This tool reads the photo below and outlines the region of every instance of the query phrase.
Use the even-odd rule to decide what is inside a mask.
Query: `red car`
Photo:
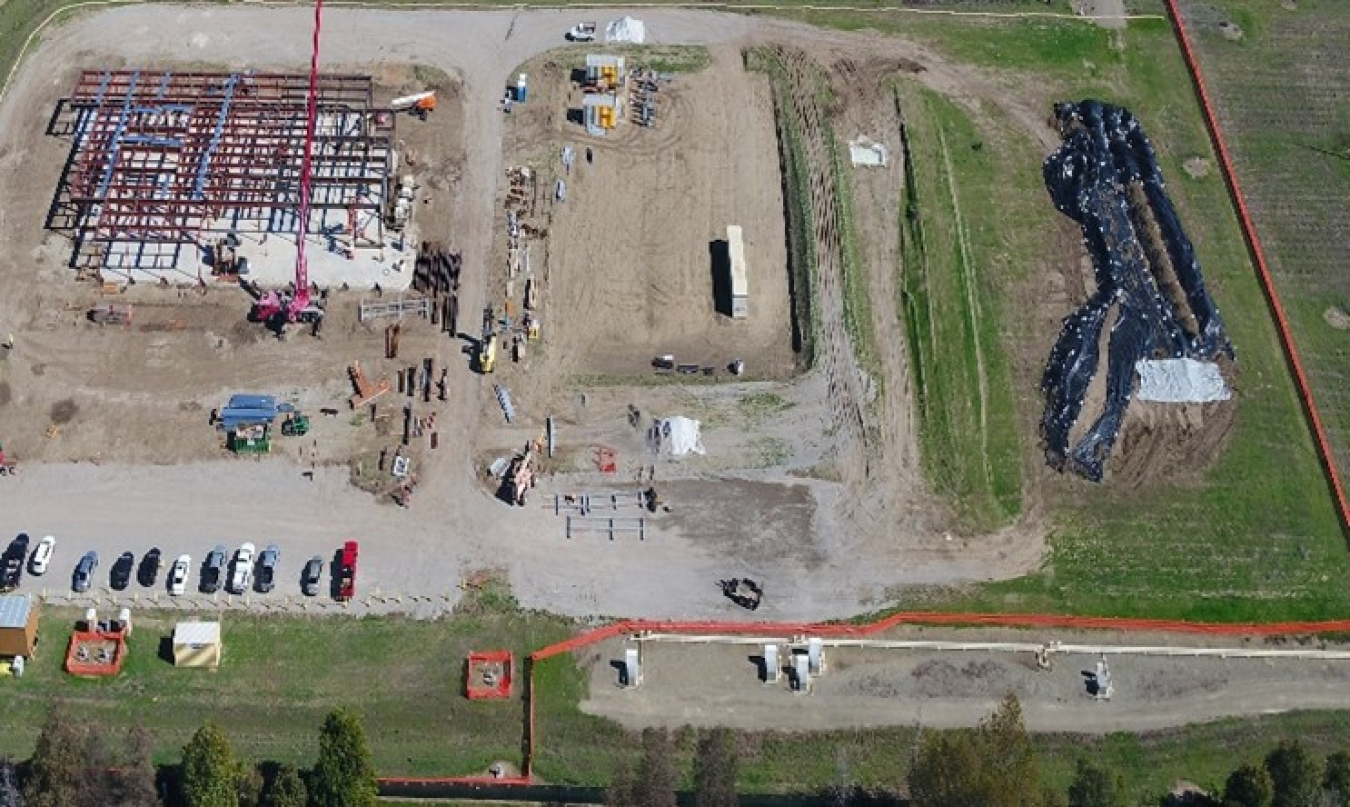
[[[356,541],[347,541],[343,546],[339,568],[339,572],[337,592],[337,600],[346,601],[352,599],[354,595],[359,546]]]

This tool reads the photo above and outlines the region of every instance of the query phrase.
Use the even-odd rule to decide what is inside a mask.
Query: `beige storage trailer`
[[[175,667],[188,667],[217,669],[221,661],[222,649],[220,622],[208,622],[194,621],[178,623],[175,627],[172,639],[174,661]]]

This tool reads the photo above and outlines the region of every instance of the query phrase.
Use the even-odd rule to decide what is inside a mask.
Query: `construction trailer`
[[[728,265],[730,276],[731,304],[731,316],[738,319],[748,317],[748,272],[745,260],[742,227],[738,225],[729,225],[727,229]]]
[[[176,623],[172,638],[172,646],[174,666],[179,667],[218,669],[221,661],[223,646],[221,638],[221,623],[217,621],[186,621]]]
[[[293,237],[299,232],[299,179],[307,135],[310,76],[248,72],[207,73],[154,70],[84,70],[54,114],[48,133],[70,139],[71,147],[46,224],[47,228],[70,235],[74,242],[73,267],[90,274],[114,273],[146,280],[176,273],[185,279],[197,277],[202,245],[217,245],[231,233]],[[359,227],[346,236],[374,249],[384,244],[383,213],[392,190],[389,177],[394,164],[394,116],[375,106],[370,76],[323,74],[317,77],[317,108],[312,165],[311,234]]]
[[[610,130],[614,129],[624,117],[624,105],[619,96],[611,93],[585,95],[583,99],[583,121],[588,134],[595,136],[603,136]]]
[[[38,610],[37,603],[31,594],[0,596],[0,658],[31,657],[38,642]]]
[[[602,54],[587,54],[585,61],[585,68],[586,86],[604,90],[614,90],[622,87],[627,78],[624,57]]]

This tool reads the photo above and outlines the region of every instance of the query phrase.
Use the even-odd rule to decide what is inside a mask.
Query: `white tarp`
[[[864,136],[861,136],[849,142],[850,157],[852,165],[856,167],[887,167],[889,160],[888,149],[883,144],[875,142]]]
[[[675,416],[663,420],[660,424],[660,433],[663,444],[672,456],[679,457],[692,453],[703,455],[705,451],[700,439],[700,422],[683,416]]]
[[[1140,384],[1137,399],[1144,401],[1183,403],[1198,403],[1228,400],[1231,396],[1216,363],[1184,359],[1139,360],[1135,366],[1140,378]]]
[[[626,16],[609,22],[605,31],[605,42],[610,43],[624,43],[643,44],[645,40],[645,26],[642,21],[631,17]]]

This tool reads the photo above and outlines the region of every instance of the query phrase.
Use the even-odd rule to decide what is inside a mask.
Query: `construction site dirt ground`
[[[427,597],[417,608],[395,599],[377,607],[428,615],[451,607],[464,577],[484,568],[502,569],[522,604],[565,614],[733,618],[743,615],[719,595],[716,581],[739,574],[764,579],[775,593],[756,616],[783,619],[840,617],[890,602],[905,586],[1006,578],[1037,568],[1042,531],[1030,520],[990,537],[954,534],[950,516],[925,490],[918,464],[902,342],[883,339],[884,405],[859,408],[878,386],[853,361],[837,291],[821,307],[821,367],[797,376],[787,287],[782,190],[767,81],[743,68],[743,48],[778,41],[810,42],[805,58],[840,67],[851,91],[838,110],[846,129],[885,135],[896,128],[883,80],[899,69],[952,97],[995,102],[1044,141],[1040,111],[1011,99],[997,82],[905,43],[906,61],[893,57],[898,39],[825,31],[756,18],[661,10],[642,15],[655,42],[707,45],[712,68],[663,87],[658,126],[591,140],[566,115],[577,96],[562,70],[532,75],[532,99],[507,117],[499,110],[502,87],[531,59],[573,68],[591,48],[557,49],[572,19],[562,12],[329,12],[324,29],[324,67],[373,74],[385,94],[438,83],[444,97],[427,123],[400,117],[398,131],[425,192],[415,216],[419,234],[462,252],[461,323],[501,297],[504,169],[517,159],[535,159],[551,179],[562,145],[594,149],[594,163],[578,160],[567,201],[548,210],[542,345],[488,379],[474,373],[467,354],[473,340],[444,337],[420,320],[405,324],[399,363],[383,360],[382,326],[357,323],[354,293],[334,292],[321,341],[298,333],[280,342],[243,318],[250,302],[238,289],[131,289],[114,300],[136,304],[137,318],[129,329],[102,328],[82,321],[98,290],[71,279],[67,242],[41,228],[67,144],[44,134],[46,119],[78,68],[219,64],[220,69],[304,69],[311,17],[301,9],[129,7],[93,13],[47,33],[12,85],[0,114],[2,218],[0,330],[15,336],[0,382],[5,447],[23,466],[20,476],[0,482],[11,529],[61,537],[52,575],[23,585],[62,591],[77,556],[93,548],[108,562],[124,550],[203,555],[214,543],[279,543],[278,591],[261,599],[288,609],[300,567],[310,555],[328,556],[346,538],[362,540],[361,592]],[[417,415],[437,414],[438,449],[423,436],[408,448],[421,487],[404,510],[352,487],[352,468],[397,443],[344,405],[352,390],[344,368],[358,359],[373,381],[425,357],[448,369],[449,400],[415,404]],[[278,440],[273,457],[229,459],[207,419],[232,391],[271,392],[307,410],[339,409],[337,417],[314,417],[311,437]],[[639,475],[656,481],[668,511],[610,514],[644,519],[644,533],[609,533],[554,512],[554,495],[632,493]],[[484,466],[539,435],[546,417],[554,417],[559,444],[526,508],[511,508],[496,497]],[[710,250],[732,222],[746,227],[752,289],[752,317],[737,323],[714,312]],[[898,181],[891,172],[857,180],[870,201],[857,210],[859,231],[879,233],[868,260],[882,260],[898,219]],[[706,455],[677,461],[650,453],[646,436],[653,419],[677,413],[703,421]],[[744,358],[748,376],[677,384],[651,375],[650,358],[665,353],[709,367]],[[511,388],[519,416],[507,425],[493,396],[493,383]],[[894,298],[893,275],[879,270],[867,280],[878,299]],[[874,306],[877,328],[898,330],[890,306]],[[600,447],[618,457],[615,474],[595,469]],[[392,394],[379,403],[390,412],[403,404]]]
[[[575,653],[591,680],[582,711],[613,719],[633,729],[653,725],[731,726],[746,729],[779,728],[813,730],[904,725],[937,728],[971,726],[988,716],[1007,694],[1017,695],[1030,731],[1098,734],[1147,731],[1234,716],[1268,714],[1300,709],[1340,708],[1350,672],[1350,661],[1316,659],[1258,659],[1113,655],[1106,657],[1113,690],[1110,700],[1097,700],[1088,690],[1100,657],[1086,654],[1052,654],[1050,670],[1039,669],[1033,653],[865,648],[825,648],[825,674],[812,679],[810,693],[791,692],[786,672],[774,684],[761,681],[763,645],[648,641],[641,643],[642,681],[636,689],[619,686],[624,648],[638,645],[615,639]],[[1261,640],[1102,632],[1044,634],[1009,630],[944,630],[907,628],[874,639],[1041,644],[1053,640],[1066,644],[1248,648],[1268,646]],[[1345,649],[1313,642],[1303,649]],[[1299,645],[1284,643],[1271,648],[1298,649]]]

